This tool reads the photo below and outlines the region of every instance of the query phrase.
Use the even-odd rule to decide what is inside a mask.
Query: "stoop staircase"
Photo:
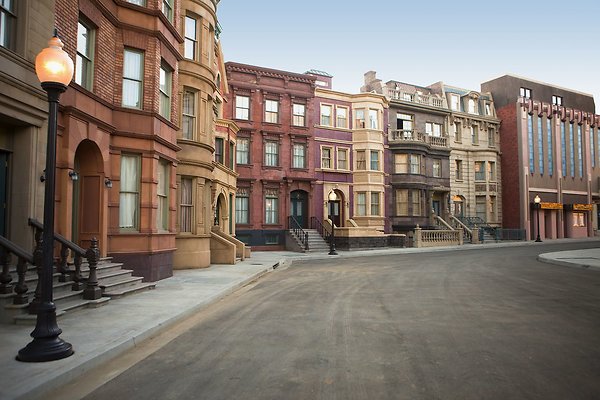
[[[55,241],[61,246],[60,257],[55,260],[53,278],[53,300],[55,304],[57,317],[76,310],[104,305],[111,299],[155,288],[156,283],[152,282],[146,283],[142,282],[143,278],[132,276],[133,270],[124,269],[122,263],[113,262],[111,258],[100,258],[96,239],[93,238],[91,248],[85,250],[56,233]],[[39,222],[30,219],[29,224],[36,229],[36,250],[31,253],[0,235],[0,265],[2,269],[0,276],[0,323],[36,323],[35,303],[35,293],[38,282],[38,271],[36,265],[41,262],[41,235],[43,227]],[[73,258],[71,263],[67,262],[69,252]]]
[[[308,249],[304,249],[304,245],[300,237],[292,230],[289,231],[292,236],[297,242],[299,247],[303,249],[303,252],[329,252],[329,246],[327,242],[323,239],[316,229],[303,229],[303,232],[308,235]]]

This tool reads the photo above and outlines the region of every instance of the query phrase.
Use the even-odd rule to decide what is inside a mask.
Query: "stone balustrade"
[[[425,247],[451,246],[456,245],[463,245],[463,229],[449,230],[423,230],[417,225],[414,232],[413,246],[418,248]]]

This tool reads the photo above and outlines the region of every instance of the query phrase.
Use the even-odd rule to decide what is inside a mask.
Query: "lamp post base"
[[[42,362],[58,360],[69,357],[74,353],[72,345],[64,341],[57,336],[56,337],[42,338],[36,338],[25,347],[18,352],[16,359],[23,362]]]
[[[536,240],[534,241],[537,242],[542,242],[541,238],[539,237],[541,236],[537,236]]]

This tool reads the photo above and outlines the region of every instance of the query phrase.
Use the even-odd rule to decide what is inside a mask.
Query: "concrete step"
[[[126,270],[120,269],[122,270],[109,270],[108,272],[104,271],[97,273],[97,278],[100,286],[104,285],[105,286],[112,283],[119,282],[125,279],[132,277],[133,270]]]
[[[142,291],[151,290],[155,289],[156,283],[154,282],[146,282],[148,283],[139,282],[139,283],[121,286],[108,287],[104,289],[103,296],[111,299],[115,298],[119,298],[125,296],[137,293]]]

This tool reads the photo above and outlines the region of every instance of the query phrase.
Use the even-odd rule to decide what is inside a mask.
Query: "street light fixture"
[[[332,190],[328,195],[331,226],[331,227],[330,250],[328,254],[331,255],[337,255],[338,253],[336,252],[335,245],[335,227],[333,218],[334,214],[334,203],[337,199],[337,195],[336,195],[335,191]]]
[[[536,207],[537,213],[537,236],[535,242],[542,242],[540,235],[540,228],[539,211],[541,207],[541,198],[537,194],[534,199],[535,209]]]
[[[20,361],[30,362],[51,361],[68,357],[73,354],[73,346],[58,337],[63,332],[58,326],[56,318],[56,307],[53,301],[53,262],[54,240],[54,208],[55,186],[56,148],[57,125],[59,98],[73,78],[74,65],[72,60],[63,49],[63,45],[55,28],[53,37],[48,42],[49,46],[41,51],[36,58],[35,65],[36,73],[43,89],[47,92],[49,105],[48,133],[46,157],[44,208],[44,227],[42,239],[42,265],[40,277],[40,302],[37,312],[36,326],[31,335],[34,339],[27,346],[20,350],[16,358]]]

